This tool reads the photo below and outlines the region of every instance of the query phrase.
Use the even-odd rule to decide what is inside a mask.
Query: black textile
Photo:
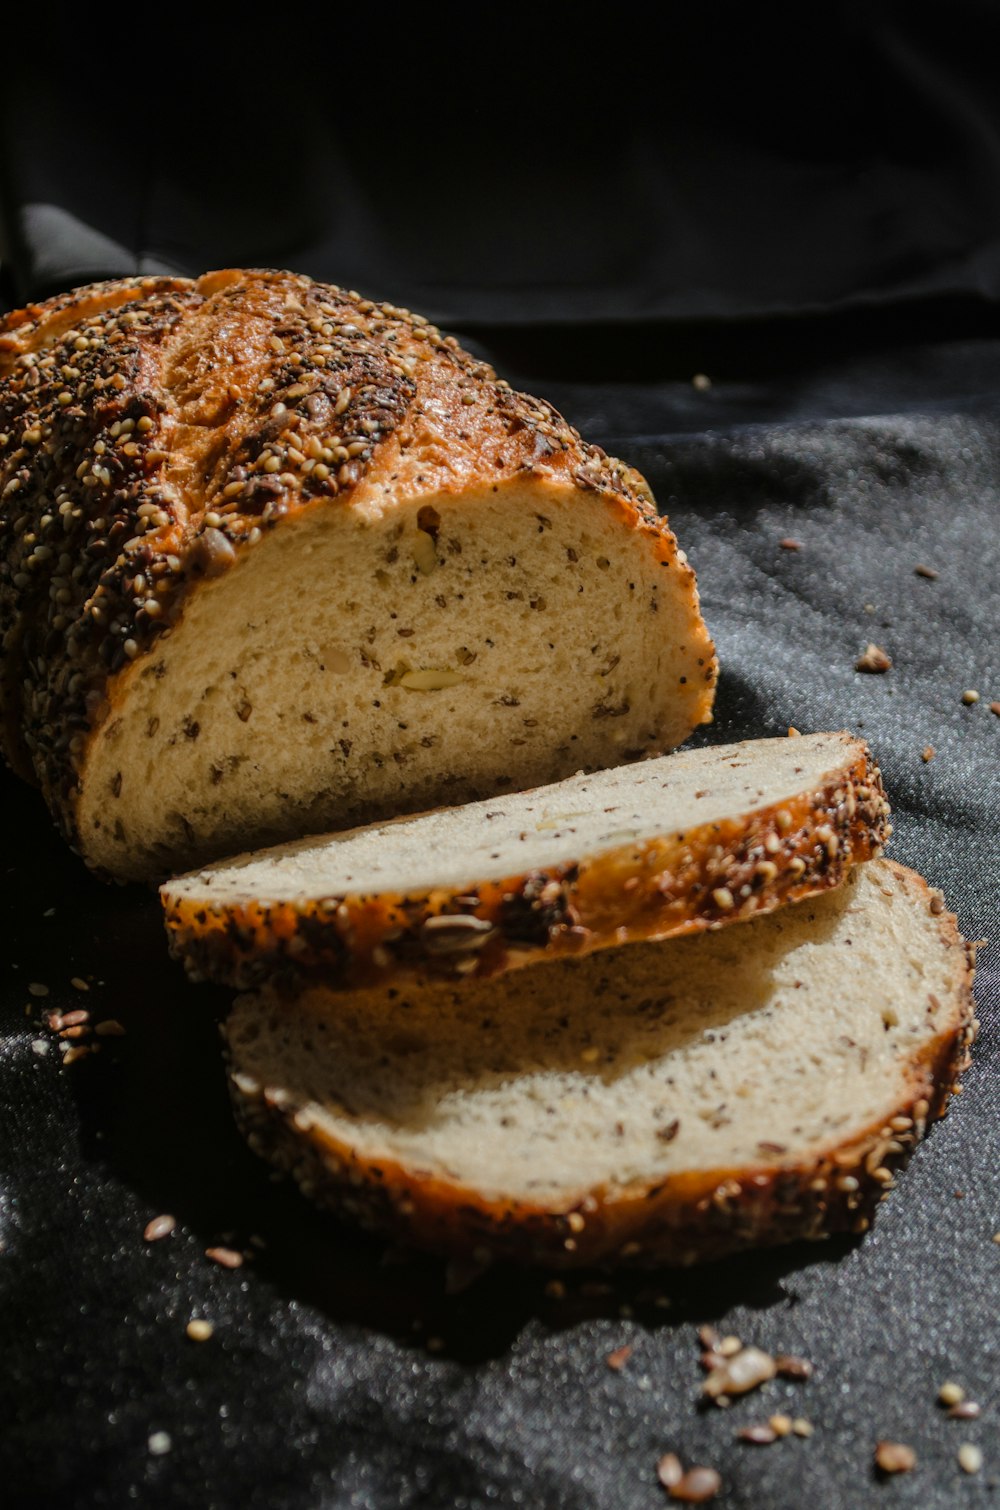
[[[782,78],[775,53],[729,32],[717,72],[698,65],[689,21],[670,55],[628,56],[586,25],[571,67],[547,44],[546,15],[502,33],[483,73],[457,69],[443,34],[400,44],[409,94],[393,99],[394,132],[366,94],[334,105],[317,145],[313,97],[258,101],[258,128],[241,161],[210,179],[152,151],[149,131],[116,141],[116,192],[95,194],[104,140],[99,119],[27,127],[15,108],[22,77],[4,86],[6,275],[17,297],[160,262],[185,270],[244,261],[282,263],[407,302],[465,326],[511,380],[547,395],[586,433],[644,470],[693,562],[723,668],[711,741],[843,726],[866,735],[880,760],[896,815],[891,853],[941,886],[968,936],[997,938],[999,694],[997,583],[1000,361],[991,8],[964,5],[933,31],[915,6],[905,24],[849,11],[793,87],[796,110],[782,110],[764,84]],[[253,1160],[230,1125],[214,1022],[226,994],[187,986],[166,956],[154,897],[96,883],[55,837],[38,796],[1,775],[0,992],[5,1030],[0,1126],[0,1501],[5,1507],[311,1510],[320,1506],[629,1510],[666,1503],[654,1466],[666,1450],[721,1470],[724,1506],[845,1510],[892,1501],[931,1510],[993,1503],[1000,1464],[996,1310],[1000,1290],[996,944],[982,952],[976,990],[983,1027],[964,1093],[918,1153],[865,1239],[742,1257],[695,1272],[617,1281],[609,1294],[568,1280],[565,1301],[546,1294],[544,1276],[497,1273],[449,1295],[442,1265],[393,1255],[315,1213]],[[724,1410],[699,1411],[698,1323],[815,1361],[809,1384],[776,1383]],[[59,1072],[39,1013],[83,1005],[126,1026],[91,1059]],[[778,1409],[811,1419],[815,1435],[753,1449],[734,1434]],[[875,1483],[871,1452],[883,1436],[912,1443],[919,1467],[889,1487]],[[956,1377],[984,1408],[980,1421],[952,1422],[934,1402],[944,1379]],[[254,1261],[231,1273],[205,1261],[208,1244],[263,1239]],[[456,244],[444,245],[420,207],[427,192],[453,195]],[[888,675],[862,676],[853,665],[870,639],[894,658]],[[214,91],[211,126],[236,130],[247,104]],[[672,147],[638,154],[634,180],[620,166],[631,130]],[[983,1445],[984,1473],[967,1479],[954,1458],[961,1441]],[[179,1219],[173,1236],[145,1246],[143,1225],[164,1210]],[[240,216],[244,182],[256,175],[269,212]],[[570,100],[585,117],[569,142],[555,108]],[[216,1324],[209,1342],[190,1342],[183,1327],[196,1314]],[[603,1360],[624,1342],[634,1349],[620,1374]],[[316,88],[331,90],[316,37]],[[163,1430],[173,1446],[157,1457],[147,1439]],[[623,212],[638,238],[622,250]],[[760,90],[760,116],[738,113]],[[93,975],[87,996],[68,982]]]

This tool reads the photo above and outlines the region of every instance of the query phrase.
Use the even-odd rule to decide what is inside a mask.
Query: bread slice
[[[943,1108],[973,1037],[971,951],[923,879],[889,861],[857,869],[841,889],[730,929],[666,943],[636,945],[445,989],[440,985],[345,994],[314,988],[289,1001],[271,991],[239,998],[225,1028],[235,1110],[252,1148],[292,1174],[306,1195],[366,1227],[432,1250],[558,1266],[595,1263],[687,1264],[749,1246],[865,1229],[905,1155]]]
[[[549,404],[512,391],[492,370],[414,314],[288,273],[228,270],[197,279],[137,278],[92,286],[9,315],[0,328],[0,743],[13,766],[39,783],[61,827],[90,865],[121,879],[153,878],[260,843],[543,782],[672,748],[710,715],[717,666],[690,567],[638,473],[583,441]]]
[[[245,855],[168,883],[162,889],[170,946],[195,978],[211,978],[243,987],[266,982],[282,970],[319,974],[325,984],[349,988],[409,976],[484,976],[538,960],[719,926],[838,884],[852,863],[872,857],[889,832],[882,782],[865,744],[844,732],[755,741],[684,752],[514,795]]]

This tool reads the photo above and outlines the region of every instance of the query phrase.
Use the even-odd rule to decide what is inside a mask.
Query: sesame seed
[[[165,1431],[160,1430],[153,1433],[149,1436],[147,1444],[149,1453],[154,1456],[161,1456],[170,1452],[173,1444],[170,1435]]]
[[[914,568],[914,573],[921,577],[933,580],[938,578],[939,572],[935,569],[929,566],[922,564],[917,564]]]
[[[33,982],[28,984],[28,993],[37,998],[43,998],[49,995],[49,988],[44,984],[37,982]]]
[[[691,379],[691,384],[694,389],[699,392],[706,392],[712,388],[712,380],[706,373],[698,372],[693,375]]]
[[[168,1214],[163,1214],[152,1219],[144,1228],[143,1237],[146,1242],[152,1242],[160,1240],[171,1234],[176,1229],[176,1218]]]
[[[814,1433],[814,1428],[812,1424],[807,1418],[799,1417],[793,1419],[792,1426],[792,1430],[795,1435],[805,1438],[810,1436]]]
[[[242,1254],[235,1250],[224,1246],[214,1246],[205,1250],[205,1256],[213,1262],[227,1269],[236,1269],[242,1266],[244,1261]]]
[[[983,1466],[983,1454],[980,1448],[973,1444],[964,1444],[957,1450],[957,1457],[959,1465],[966,1474],[977,1474]]]
[[[206,1341],[212,1337],[214,1330],[212,1323],[204,1319],[194,1318],[187,1323],[186,1334],[191,1340],[199,1342]]]
[[[721,887],[713,890],[712,895],[716,906],[723,910],[731,910],[735,904],[734,898],[732,893],[727,887]]]
[[[950,1381],[942,1384],[938,1392],[938,1399],[940,1403],[947,1406],[955,1405],[965,1399],[965,1391],[959,1384]]]
[[[915,1451],[906,1444],[886,1440],[878,1442],[875,1453],[876,1466],[882,1473],[889,1474],[905,1473],[912,1470],[917,1461]]]
[[[931,745],[927,745],[922,752],[922,759],[924,763],[928,763],[934,759],[936,753],[935,748]]]
[[[70,983],[77,991],[89,991],[90,988],[87,982],[79,976],[75,976],[70,979]]]
[[[961,695],[961,700],[963,704],[970,706],[979,702],[980,698],[979,692],[973,689],[965,689]]]
[[[125,1030],[121,1023],[115,1019],[104,1019],[96,1024],[94,1031],[99,1036],[125,1036]]]

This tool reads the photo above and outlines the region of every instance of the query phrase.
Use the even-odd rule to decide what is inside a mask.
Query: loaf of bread
[[[272,989],[239,998],[225,1029],[236,1114],[256,1151],[292,1174],[308,1197],[367,1227],[420,1247],[482,1261],[492,1256],[556,1267],[593,1263],[687,1264],[745,1247],[866,1228],[896,1169],[945,1104],[973,1036],[971,953],[923,879],[887,861],[859,867],[842,888],[731,928],[663,943],[638,944],[478,980],[346,993],[315,987],[287,999]]]
[[[864,742],[844,732],[752,741],[695,750],[566,780],[534,790],[299,842],[225,861],[165,884],[161,890],[171,948],[192,975],[242,987],[260,984],[285,971],[313,975],[332,987],[355,987],[407,976],[485,976],[538,960],[720,926],[839,884],[851,866],[874,855],[889,834],[888,809],[878,771]]]
[[[7,761],[40,786],[60,827],[91,866],[118,879],[151,879],[259,843],[524,787],[672,748],[710,715],[716,666],[691,570],[638,473],[585,442],[548,404],[520,394],[418,316],[289,273],[222,271],[197,279],[139,278],[95,285],[14,313],[0,325],[0,728]]]

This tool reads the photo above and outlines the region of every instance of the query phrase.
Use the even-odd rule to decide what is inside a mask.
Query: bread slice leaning
[[[18,771],[39,783],[61,828],[91,866],[120,879],[154,879],[249,846],[509,790],[671,749],[710,716],[717,667],[691,569],[639,473],[584,441],[548,403],[513,391],[491,368],[414,314],[293,273],[228,269],[195,279],[131,278],[92,286],[15,312],[0,322],[0,748]]]
[[[440,985],[345,994],[314,988],[289,1001],[272,991],[239,997],[225,1028],[235,1110],[252,1148],[292,1174],[307,1196],[368,1228],[441,1253],[562,1267],[577,1264],[688,1264],[754,1245],[864,1230],[905,1155],[943,1109],[973,1036],[971,951],[922,878],[894,864],[879,860],[856,870],[842,888],[735,928],[660,944],[635,945],[445,989]]]
[[[719,926],[838,884],[852,863],[872,857],[889,832],[887,807],[878,771],[864,743],[844,732],[746,742],[692,751],[554,784],[517,795],[309,840],[229,860],[166,884],[162,889],[170,947],[192,974],[244,987],[266,982],[282,969],[316,973],[328,986],[351,987],[413,976],[485,976],[534,961]]]

